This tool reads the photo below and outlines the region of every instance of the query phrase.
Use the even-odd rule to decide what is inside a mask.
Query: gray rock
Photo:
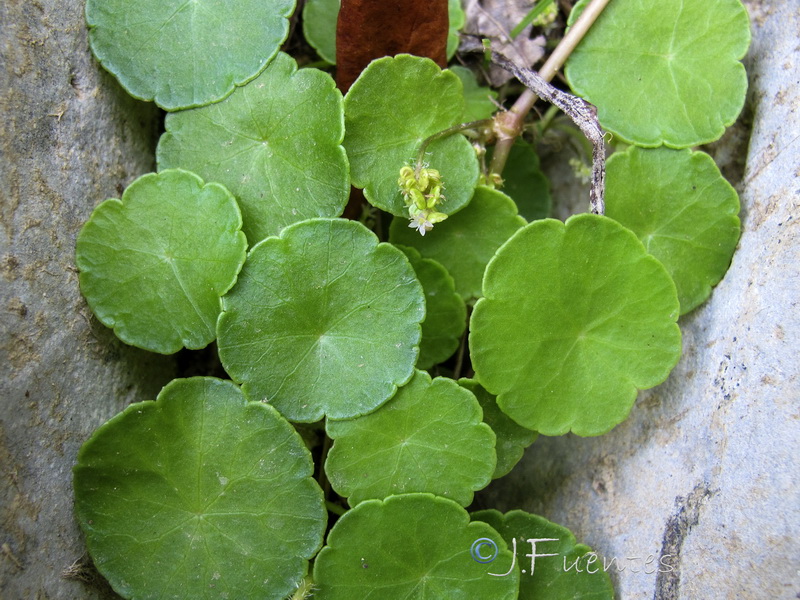
[[[83,567],[85,547],[72,512],[71,470],[79,447],[95,428],[131,402],[153,398],[173,370],[173,361],[125,346],[91,316],[78,290],[74,259],[75,236],[95,205],[106,198],[116,196],[134,177],[153,169],[158,112],[151,106],[130,99],[89,55],[82,2],[64,0],[0,3],[0,269],[3,278],[0,288],[0,509],[0,599],[90,599],[112,597],[104,588],[61,576],[74,563],[71,575],[86,578],[92,574]]]
[[[800,537],[800,462],[800,386],[798,381],[800,274],[800,80],[800,10],[797,2],[749,2],[753,26],[753,42],[746,62],[751,85],[749,107],[753,124],[743,177],[738,186],[742,203],[743,234],[729,272],[704,305],[681,320],[684,356],[666,383],[641,395],[628,421],[600,438],[539,438],[516,469],[483,494],[480,502],[506,510],[520,507],[565,525],[608,560],[618,559],[611,571],[619,599],[628,600],[668,600],[787,599],[800,597],[800,564],[795,543]],[[713,149],[728,176],[736,173],[736,150],[743,138],[741,124]]]

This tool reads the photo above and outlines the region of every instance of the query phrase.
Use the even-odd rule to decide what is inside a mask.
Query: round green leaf
[[[518,424],[546,435],[560,435],[570,431],[583,436],[603,434],[627,417],[639,390],[652,387],[664,381],[680,357],[680,331],[676,322],[680,310],[674,284],[662,264],[648,253],[633,233],[609,218],[584,213],[570,218],[566,224],[552,219],[538,220],[521,229],[499,250],[487,268],[484,280],[484,297],[477,302],[471,318],[470,349],[477,380],[490,392],[497,395],[498,406]]]
[[[490,394],[475,380],[462,378],[457,382],[463,387],[473,393],[479,402],[483,412],[483,420],[495,432],[497,440],[496,445],[497,463],[492,478],[497,479],[509,473],[522,457],[524,450],[536,440],[538,434],[517,424],[501,411],[494,396]]]
[[[497,98],[497,92],[488,87],[480,86],[477,81],[474,72],[470,69],[460,66],[454,66],[449,69],[458,76],[462,83],[465,103],[465,112],[464,121],[468,122],[491,118],[494,113],[498,108],[491,100]]]
[[[279,237],[269,237],[251,249],[236,286],[222,299],[223,311],[218,322],[218,349],[223,366],[234,380],[241,383],[250,398],[272,403],[283,415],[293,421],[314,422],[325,416],[344,419],[369,413],[386,401],[413,376],[425,307],[424,292],[404,254],[389,244],[381,244],[367,228],[357,222],[337,219],[312,219],[285,228]]]
[[[420,345],[420,355],[416,366],[420,369],[427,369],[449,358],[457,349],[466,326],[466,305],[460,296],[456,293],[453,279],[444,267],[434,260],[422,258],[418,251],[409,247],[399,246],[409,260],[424,290],[426,303],[426,317],[422,324],[422,339]]]
[[[535,149],[528,143],[517,137],[509,153],[503,173],[504,181],[502,191],[513,199],[517,206],[520,215],[528,221],[550,217],[552,204],[549,181],[540,168],[540,161]]]
[[[485,487],[491,480],[495,465],[495,436],[490,427],[482,422],[482,411],[473,394],[450,379],[439,377],[433,380],[425,371],[418,371],[411,381],[400,389],[381,409],[363,417],[342,421],[328,420],[326,426],[328,434],[334,441],[325,465],[325,470],[334,490],[353,506],[367,499],[381,499],[393,494],[412,492],[429,492],[452,499],[466,507],[472,502],[473,492]]]
[[[252,243],[279,232],[285,226],[311,217],[335,217],[342,213],[350,192],[347,157],[341,143],[344,136],[342,98],[329,75],[314,69],[297,70],[295,60],[280,52],[259,77],[236,91],[223,102],[210,106],[168,115],[165,124],[166,130],[159,143],[157,154],[159,168],[181,167],[193,170],[208,180],[220,182],[234,193],[242,209],[245,232]]]
[[[344,98],[345,122],[346,133],[344,143],[350,162],[353,185],[364,189],[365,196],[371,204],[395,215],[409,217],[398,184],[399,171],[404,165],[413,164],[422,142],[430,136],[463,121],[464,103],[462,86],[457,76],[448,70],[443,71],[430,59],[406,55],[376,59],[363,71]],[[440,171],[445,188],[445,202],[436,207],[437,211],[449,214],[455,213],[469,202],[478,177],[477,157],[469,141],[460,134],[453,134],[430,144],[426,158],[431,167]]]
[[[509,197],[499,191],[480,186],[475,191],[473,199],[465,209],[436,225],[433,231],[423,237],[409,227],[405,219],[393,219],[390,228],[390,242],[415,247],[423,257],[431,258],[442,264],[453,277],[457,291],[464,300],[480,297],[483,274],[487,264],[500,246],[520,228],[525,225],[525,221],[517,214],[517,207]]]
[[[306,0],[303,10],[303,33],[307,41],[317,52],[322,59],[331,64],[336,64],[336,29],[341,0]],[[460,0],[448,0],[449,26],[447,41],[447,59],[451,58],[456,52],[459,41],[458,31],[465,25],[466,16],[461,6]]]
[[[523,561],[520,565],[523,573],[520,578],[519,600],[614,600],[614,590],[604,563],[587,545],[577,543],[575,536],[566,528],[551,522],[542,517],[519,510],[512,510],[504,515],[496,510],[484,510],[472,513],[471,520],[486,523],[498,532],[512,549],[516,538],[517,558]],[[529,540],[536,540],[534,549]],[[530,556],[535,554],[552,556]]]
[[[222,598],[282,599],[308,571],[307,562],[321,546],[326,520],[322,491],[312,478],[313,462],[299,435],[271,406],[247,401],[239,388],[230,382],[201,377],[174,381],[162,390],[156,401],[134,404],[99,428],[81,448],[74,471],[75,509],[95,565],[121,596],[139,600],[169,598],[217,599]]]
[[[87,0],[86,9],[90,46],[101,64],[114,75],[131,95],[142,100],[153,100],[165,110],[174,110],[205,105],[221,100],[237,86],[248,82],[264,68],[276,53],[288,34],[288,18],[294,10],[296,0],[244,0],[233,3],[218,0],[210,2],[185,2],[181,0]]]
[[[565,73],[572,89],[597,107],[599,121],[603,127],[624,140],[646,147],[666,146],[682,148],[718,140],[726,127],[733,123],[744,105],[747,83],[744,66],[739,61],[745,56],[750,40],[749,19],[741,0],[708,0],[688,2],[684,0],[662,0],[658,2],[641,2],[637,0],[615,0],[603,12],[567,61]],[[570,25],[574,22],[589,0],[581,0],[570,15]]]
[[[327,542],[314,563],[315,600],[418,600],[471,599],[516,600],[520,580],[519,569],[501,536],[484,522],[469,522],[469,516],[463,508],[453,501],[428,494],[405,494],[390,497],[383,501],[371,500],[363,502],[340,518],[329,533]],[[493,547],[497,549],[497,555],[491,564],[473,559],[488,556]]]
[[[241,230],[241,214],[232,195],[218,183],[206,184],[195,174],[180,170],[170,170],[140,177],[125,190],[121,200],[109,199],[99,205],[78,235],[76,255],[81,290],[94,314],[124,342],[150,351],[168,354],[185,347],[192,349],[202,348],[214,340],[216,319],[220,311],[220,298],[234,283],[245,258],[247,241]]]
[[[682,314],[689,312],[708,298],[712,287],[720,281],[727,270],[740,235],[739,200],[736,191],[722,176],[712,158],[705,153],[661,148],[648,150],[631,146],[626,152],[614,154],[608,162],[607,171],[606,214],[635,232],[649,252],[664,264],[676,284]]]

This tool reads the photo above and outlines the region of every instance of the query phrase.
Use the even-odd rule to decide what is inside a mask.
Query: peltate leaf
[[[425,371],[418,371],[411,381],[400,389],[381,409],[363,417],[342,421],[328,420],[326,426],[328,434],[334,441],[325,465],[325,471],[335,491],[348,499],[351,507],[367,499],[381,499],[393,494],[412,492],[429,492],[452,499],[465,507],[472,502],[473,493],[489,484],[495,467],[495,436],[490,427],[482,422],[482,411],[474,395],[450,379],[439,377],[433,380]]]
[[[210,106],[168,115],[157,152],[159,168],[181,167],[193,170],[208,180],[220,182],[234,193],[242,209],[245,233],[253,244],[270,235],[275,235],[285,226],[311,217],[335,217],[342,213],[350,192],[347,157],[341,143],[344,136],[342,98],[329,75],[315,69],[297,70],[295,60],[280,52],[259,77],[236,91],[223,102]]]
[[[463,387],[473,393],[479,402],[483,412],[483,421],[490,426],[495,433],[497,440],[496,445],[497,463],[492,478],[499,478],[509,473],[522,457],[524,450],[532,444],[539,435],[535,432],[520,426],[503,413],[497,405],[496,398],[490,394],[475,380],[462,378],[457,382]]]
[[[603,434],[627,417],[638,391],[663,383],[680,356],[680,331],[676,322],[680,310],[674,284],[662,264],[650,255],[634,234],[611,219],[591,214],[576,215],[564,223],[551,219],[535,221],[516,233],[497,253],[486,269],[483,285],[484,297],[477,302],[470,321],[470,350],[477,380],[490,392],[496,395],[499,407],[518,424],[546,435],[560,435],[570,431],[582,436]]]
[[[170,598],[216,599],[223,598],[245,598],[282,599],[307,572],[307,562],[321,546],[326,520],[322,491],[312,477],[312,459],[298,434],[273,408],[262,403],[248,402],[238,387],[229,382],[211,378],[175,380],[164,388],[155,402],[136,403],[98,429],[80,450],[74,471],[75,509],[95,565],[121,596],[138,600]]]
[[[420,369],[427,369],[449,358],[457,349],[466,326],[466,305],[460,296],[456,293],[453,279],[444,267],[434,260],[422,258],[417,250],[401,245],[399,248],[406,254],[424,290],[426,303],[426,317],[422,325],[422,339],[420,345],[420,356],[416,366]]]
[[[486,266],[499,247],[520,228],[525,225],[525,220],[518,216],[516,204],[510,198],[499,191],[480,186],[476,189],[473,199],[465,209],[436,225],[433,231],[423,237],[408,227],[408,220],[395,218],[390,225],[390,242],[415,247],[423,257],[431,258],[442,264],[454,278],[457,292],[467,301],[481,296],[481,283]]]
[[[645,149],[630,147],[626,152],[614,154],[608,162],[607,173],[606,214],[635,232],[649,252],[663,263],[675,282],[681,306],[681,315],[689,312],[709,297],[712,287],[720,281],[727,270],[740,235],[739,200],[736,191],[722,176],[712,158],[703,152],[693,152],[689,150]]]
[[[109,199],[98,206],[78,236],[76,255],[81,290],[94,314],[124,342],[150,351],[168,354],[185,347],[195,349],[204,347],[215,339],[215,323],[220,310],[220,298],[234,283],[245,258],[247,242],[242,230],[241,214],[232,195],[222,186],[216,183],[206,184],[195,174],[180,170],[169,170],[161,173],[142,176],[126,188],[121,200]]]
[[[469,516],[463,508],[453,501],[428,494],[404,494],[390,497],[383,501],[371,500],[363,502],[340,518],[329,533],[327,543],[316,559],[314,567],[315,600],[444,600],[490,599],[495,600],[516,600],[520,580],[519,569],[501,536],[487,524],[479,522],[469,523]],[[497,552],[490,565],[481,557],[494,555],[493,549]],[[508,575],[494,577],[492,573]]]
[[[346,136],[344,142],[350,162],[353,185],[364,189],[365,196],[372,205],[399,216],[409,216],[397,182],[400,170],[405,165],[414,163],[421,144],[428,137],[461,122],[465,113],[461,81],[450,71],[442,71],[432,60],[408,55],[376,59],[361,75],[344,98]],[[447,214],[455,213],[469,202],[478,176],[477,158],[469,141],[460,134],[453,134],[430,144],[426,158],[431,167],[440,171],[445,188],[445,202],[436,209]]]
[[[219,101],[233,91],[234,87],[250,81],[269,63],[288,34],[288,18],[295,9],[295,0],[244,0],[232,3],[218,1],[208,2],[185,2],[181,0],[86,0],[86,14],[92,51],[104,67],[115,76],[130,94],[142,100],[153,100],[164,109],[171,110],[200,106]]]
[[[422,288],[404,254],[389,244],[379,244],[376,236],[358,222],[335,219],[312,219],[285,228],[279,237],[268,237],[251,250],[237,284],[223,299],[223,311],[218,322],[218,345],[221,362],[234,381],[241,382],[250,399],[272,403],[283,415],[293,421],[314,422],[325,416],[344,419],[367,414],[385,402],[414,374],[425,304]]]
[[[620,138],[640,146],[655,147],[663,144],[676,148],[690,147],[718,139],[726,127],[733,123],[744,105],[747,83],[745,70],[740,61],[745,55],[750,42],[749,19],[741,0],[710,0],[690,2],[683,0],[662,0],[658,2],[641,2],[637,0],[615,0],[603,12],[567,61],[565,73],[572,89],[597,107],[599,124]],[[589,1],[581,0],[574,8],[569,20],[571,25]]]
[[[471,514],[473,521],[487,523],[500,533],[508,545],[512,547],[516,538],[517,558],[526,561],[520,565],[521,571],[519,600],[613,600],[614,592],[609,575],[602,560],[586,545],[577,543],[574,535],[566,528],[541,517],[519,510],[510,511],[504,515],[497,510],[483,510]],[[529,540],[534,540],[535,549]]]

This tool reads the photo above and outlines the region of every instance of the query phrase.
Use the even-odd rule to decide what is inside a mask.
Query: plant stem
[[[493,123],[493,119],[483,119],[480,120],[459,124],[438,132],[430,136],[422,141],[418,150],[415,171],[415,175],[419,178],[421,169],[423,168],[425,152],[428,145],[435,141],[465,130],[472,129],[477,129],[483,127],[491,127]]]
[[[339,516],[345,515],[346,509],[338,504],[328,500],[326,500],[326,507],[328,511]]]
[[[452,378],[457,381],[460,377],[462,368],[468,339],[468,329],[466,329],[463,334],[460,343],[457,356]]]
[[[538,132],[540,136],[544,134],[551,125],[554,119],[558,113],[558,109],[555,105],[551,105],[545,113],[538,123]]]
[[[498,139],[493,152],[490,173],[501,175],[514,141],[521,133],[524,120],[538,98],[537,94],[529,88],[524,91],[507,113],[501,113],[497,116],[502,116],[502,131],[498,133]],[[569,30],[539,71],[540,78],[549,83],[581,40],[610,0],[593,0],[582,13],[576,22]]]
[[[326,498],[326,503],[331,490],[331,487],[325,471],[325,464],[327,456],[332,444],[332,440],[326,433],[324,436],[322,451],[321,450],[319,473],[318,478],[320,487],[323,491],[324,498]]]

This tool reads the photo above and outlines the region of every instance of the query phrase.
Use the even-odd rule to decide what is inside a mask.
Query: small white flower
[[[421,212],[411,217],[411,221],[408,227],[417,229],[420,235],[424,236],[426,232],[427,232],[433,229],[434,225],[429,221],[425,212]]]

